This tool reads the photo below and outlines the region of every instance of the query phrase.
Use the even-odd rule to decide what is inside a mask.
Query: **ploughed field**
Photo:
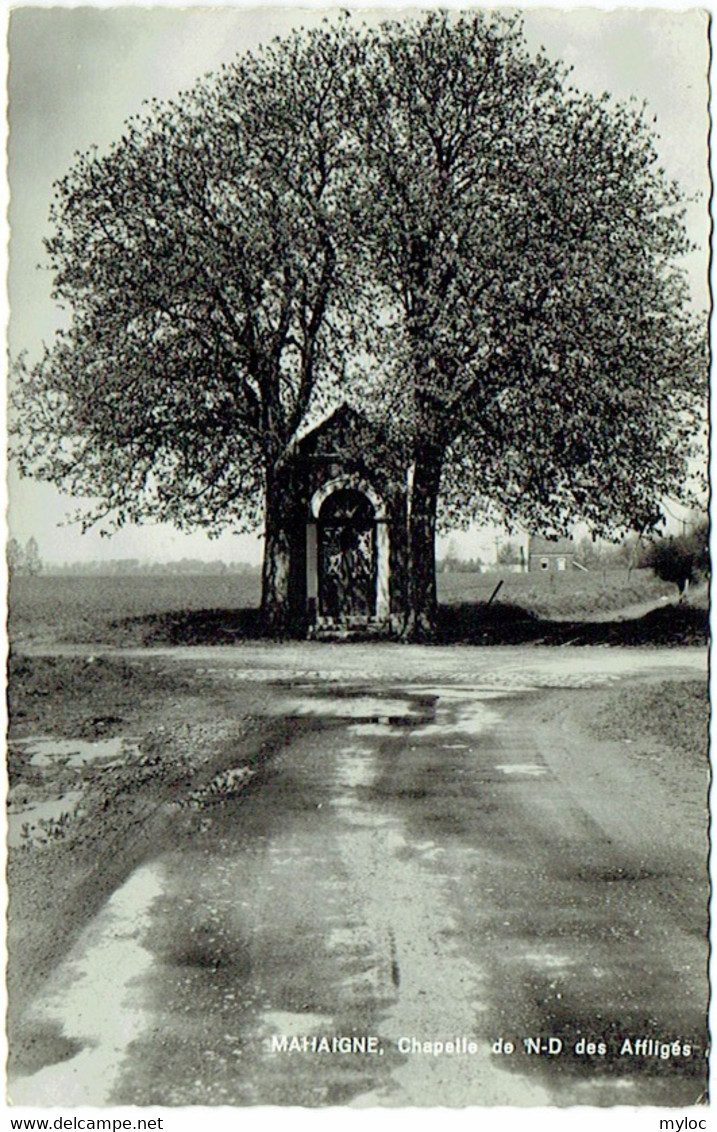
[[[257,607],[260,591],[260,578],[253,575],[231,574],[222,576],[206,575],[128,575],[17,576],[11,580],[9,592],[9,633],[12,641],[50,638],[62,641],[92,641],[104,634],[108,643],[122,644],[133,643],[126,627],[138,619],[216,609],[233,610]]]
[[[11,580],[9,598],[9,632],[13,644],[65,642],[102,643],[117,646],[194,643],[228,644],[260,635],[257,609],[260,593],[259,574],[193,575],[127,575],[111,575],[15,577]],[[603,620],[643,604],[676,601],[676,587],[658,580],[650,570],[618,570],[589,573],[539,574],[518,575],[509,572],[482,574],[447,573],[438,575],[438,593],[442,614],[441,635],[444,640],[464,640],[468,643],[515,643],[545,640],[545,626],[556,620],[574,619],[583,623],[595,614]],[[562,643],[571,636],[567,628],[558,639],[544,643]],[[501,589],[490,607],[487,603],[500,581]],[[689,610],[691,633],[696,615],[704,611]],[[690,635],[684,643],[700,643]]]

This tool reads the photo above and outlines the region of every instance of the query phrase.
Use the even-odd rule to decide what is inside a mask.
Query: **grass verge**
[[[697,680],[662,681],[610,691],[609,711],[600,711],[591,722],[596,733],[610,739],[628,739],[633,742],[645,737],[665,745],[674,753],[675,763],[705,771],[708,765],[710,707],[708,683]]]

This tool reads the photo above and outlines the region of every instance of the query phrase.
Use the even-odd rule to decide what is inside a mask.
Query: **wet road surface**
[[[137,870],[91,923],[30,1013],[39,1031],[54,1032],[63,1042],[63,1057],[9,1084],[16,1104],[397,1105],[694,1104],[703,1089],[706,997],[706,832],[648,774],[626,769],[608,754],[576,748],[568,725],[536,726],[545,695],[537,680],[504,675],[478,683],[406,684],[370,691],[358,684],[331,688],[319,680],[277,689],[271,713],[286,719],[286,741],[242,794],[196,812],[177,812],[176,843]],[[586,683],[615,678],[604,664]]]

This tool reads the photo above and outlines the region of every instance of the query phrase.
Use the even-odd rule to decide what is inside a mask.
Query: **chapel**
[[[390,440],[385,429],[368,420],[364,415],[344,404],[298,441],[290,529],[289,603],[299,623],[305,624],[308,636],[350,635],[358,633],[387,634],[400,628],[406,607],[408,462],[398,443]]]

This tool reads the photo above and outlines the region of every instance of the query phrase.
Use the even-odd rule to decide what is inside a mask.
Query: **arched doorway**
[[[343,622],[376,617],[377,583],[377,556],[376,517],[374,506],[365,493],[353,487],[341,487],[327,495],[321,504],[318,516],[318,612],[321,617]]]

